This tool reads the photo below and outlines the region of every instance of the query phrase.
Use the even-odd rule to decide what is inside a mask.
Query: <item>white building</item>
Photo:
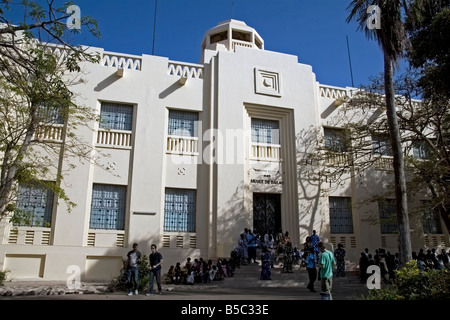
[[[376,203],[359,207],[356,200],[368,196],[384,186],[354,179],[331,193],[324,194],[318,185],[306,178],[301,153],[304,147],[297,138],[299,133],[311,127],[336,130],[327,126],[338,105],[337,99],[350,93],[353,88],[340,88],[319,84],[311,66],[299,63],[297,56],[264,50],[264,40],[254,29],[240,21],[228,20],[207,31],[201,46],[201,63],[195,64],[171,61],[167,58],[147,55],[133,56],[91,48],[101,54],[101,64],[84,64],[86,83],[75,87],[80,103],[93,107],[101,116],[102,122],[91,121],[93,130],[81,129],[78,134],[91,143],[95,150],[110,155],[99,159],[104,168],[88,163],[80,163],[65,180],[68,196],[78,205],[69,213],[63,203],[53,207],[46,194],[38,192],[41,209],[50,226],[15,226],[6,220],[0,222],[0,269],[9,271],[12,279],[66,280],[75,268],[79,268],[82,280],[109,280],[118,275],[122,265],[122,260],[134,242],[139,243],[141,253],[150,254],[150,244],[155,243],[164,257],[164,267],[196,257],[211,258],[228,257],[245,227],[273,231],[288,231],[295,246],[300,247],[313,229],[331,247],[343,242],[350,258],[356,263],[362,249],[383,247],[397,253],[397,234],[387,233],[367,219],[368,214],[380,211]],[[448,235],[441,232],[413,238],[413,247],[449,245]],[[25,194],[20,201],[33,203]],[[379,175],[390,175],[384,169]],[[410,200],[412,206],[420,199]],[[58,135],[51,138],[62,142]]]

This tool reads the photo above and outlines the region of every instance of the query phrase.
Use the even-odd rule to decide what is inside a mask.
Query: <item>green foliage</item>
[[[4,282],[7,278],[7,273],[10,271],[5,270],[7,271],[0,271],[0,286],[3,285]]]
[[[148,255],[143,254],[140,261],[138,269],[138,291],[146,291],[148,288],[150,277],[150,273]],[[125,267],[119,275],[118,275],[111,281],[108,288],[112,291],[118,290],[123,291],[127,291],[129,287],[128,278],[127,280],[126,272]]]
[[[415,260],[410,260],[402,269],[395,271],[395,279],[393,284],[378,290],[374,289],[370,290],[368,299],[373,300],[446,300],[450,299],[450,273],[447,269],[439,270],[435,269],[427,271],[423,271],[418,268]]]

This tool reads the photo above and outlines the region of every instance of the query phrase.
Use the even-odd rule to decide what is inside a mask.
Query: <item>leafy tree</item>
[[[81,62],[98,62],[98,55],[89,52],[88,48],[75,45],[66,40],[70,34],[80,33],[82,29],[74,28],[67,22],[71,17],[72,12],[67,13],[70,2],[57,9],[54,0],[38,1],[23,0],[17,3],[7,0],[1,0],[0,7],[0,118],[2,124],[0,131],[0,220],[13,211],[20,213],[15,206],[16,192],[18,185],[31,184],[50,189],[56,197],[65,200],[69,209],[75,205],[66,195],[62,186],[63,172],[62,159],[67,160],[69,169],[76,165],[68,160],[80,161],[90,159],[90,146],[75,134],[77,128],[96,118],[91,109],[76,103],[76,96],[70,88],[81,81]],[[87,17],[81,17],[79,27],[88,29],[95,36],[100,36],[94,19]],[[12,11],[17,14],[18,10],[22,10],[24,21],[17,21],[9,17]],[[40,6],[43,1],[46,7]]]
[[[407,203],[407,196],[405,170],[405,164],[402,150],[400,132],[398,123],[394,84],[394,68],[399,59],[404,52],[406,45],[406,34],[403,21],[402,16],[408,9],[405,1],[395,0],[353,0],[348,7],[350,13],[347,19],[347,23],[355,19],[358,23],[358,28],[364,30],[368,38],[375,38],[378,42],[383,52],[384,62],[384,80],[387,124],[392,149],[394,174],[395,180],[394,186],[396,201],[397,220],[399,233],[399,254],[401,263],[405,263],[411,259],[412,255],[409,221]],[[376,5],[381,9],[380,16],[380,28],[375,28],[371,29],[367,27],[367,22],[370,17],[368,10],[371,5]]]

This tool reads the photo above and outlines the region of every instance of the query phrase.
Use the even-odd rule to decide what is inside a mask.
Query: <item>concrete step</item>
[[[301,268],[297,265],[293,265],[293,273],[284,273],[281,265],[276,265],[271,270],[271,280],[260,280],[261,270],[261,264],[252,263],[247,265],[241,265],[240,268],[236,268],[234,276],[229,278],[225,278],[221,287],[305,287],[309,281],[307,272],[305,268]]]

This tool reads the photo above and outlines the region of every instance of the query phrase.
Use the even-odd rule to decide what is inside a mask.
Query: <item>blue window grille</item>
[[[50,227],[52,215],[54,194],[53,191],[45,187],[34,184],[20,184],[18,190],[17,201],[16,205],[20,215],[15,220],[14,225],[19,226],[44,227]]]
[[[391,156],[393,155],[391,146],[389,138],[387,135],[377,134],[372,136],[372,141],[373,153],[375,154],[387,156]]]
[[[122,130],[132,131],[133,111],[133,106],[124,104],[110,103],[102,102],[101,106],[100,121],[100,128],[105,129]]]
[[[93,187],[90,221],[90,229],[124,230],[125,202],[126,204],[126,187],[113,185],[94,184]]]
[[[421,159],[423,160],[428,159],[431,157],[432,153],[430,146],[424,141],[415,141],[412,146],[413,151],[413,155],[415,159]]]
[[[394,234],[398,232],[398,227],[396,215],[396,206],[395,199],[387,199],[378,202],[379,207],[379,211],[381,230],[381,234]]]
[[[179,232],[195,232],[196,208],[196,190],[166,188],[165,193],[164,220],[164,231]]]
[[[169,110],[168,133],[170,135],[182,136],[195,137],[196,135],[196,125],[198,121],[198,113],[194,112],[187,111],[173,110]]]
[[[422,212],[422,216],[423,230],[424,234],[441,234],[442,232],[442,228],[439,214],[431,208],[431,201],[427,200],[422,200],[421,202]]]
[[[279,122],[275,120],[271,120],[263,119],[251,118],[251,124],[252,142],[257,143],[278,144],[280,143],[279,134]]]
[[[324,138],[325,146],[326,150],[334,152],[346,152],[347,150],[345,138],[345,133],[343,129],[338,129],[324,128]]]
[[[43,104],[41,105],[40,105],[37,112],[41,122],[48,124],[64,124],[64,115],[65,111],[63,106],[56,106],[48,104]]]
[[[353,233],[353,221],[352,214],[351,197],[329,197],[329,203],[330,225],[330,230],[332,234],[346,234]]]

